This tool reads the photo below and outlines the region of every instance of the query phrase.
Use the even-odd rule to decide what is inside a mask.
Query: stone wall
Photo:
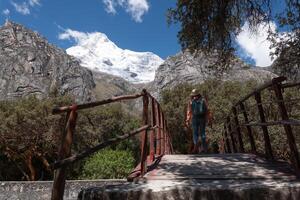
[[[51,199],[52,181],[47,181],[25,182],[17,181],[15,182],[0,182],[0,200],[39,200],[44,200]],[[85,180],[83,181],[77,180],[75,181],[67,181],[65,188],[64,200],[72,200],[77,199],[78,193],[83,189],[91,187],[102,187],[109,184],[110,185],[118,184],[126,182],[126,180]]]

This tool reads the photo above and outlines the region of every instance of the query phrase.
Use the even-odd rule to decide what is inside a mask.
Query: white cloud
[[[33,7],[36,6],[41,5],[40,2],[40,0],[29,0],[29,5]]]
[[[147,1],[145,0],[128,0],[128,5],[126,9],[132,16],[134,20],[138,22],[142,22],[142,17],[149,9],[149,5]]]
[[[103,0],[104,5],[105,3],[106,9],[105,7],[106,12],[114,14],[116,13],[115,6],[115,4],[113,0]]]
[[[8,16],[10,14],[10,10],[8,9],[4,9],[2,12],[3,15]]]
[[[41,5],[40,1],[42,0],[31,0],[25,1],[18,3],[17,3],[12,0],[10,1],[11,3],[14,7],[17,12],[23,15],[28,15],[32,12],[30,10],[31,6],[32,8],[36,6],[40,6]]]
[[[242,28],[242,32],[238,35],[236,41],[237,39],[238,44],[240,45],[247,55],[254,59],[256,66],[265,67],[270,66],[273,62],[270,55],[270,52],[272,52],[272,48],[270,50],[271,42],[267,40],[269,27],[271,31],[275,31],[276,27],[275,23],[272,22],[269,24],[260,25],[256,34],[252,33],[249,28],[249,25],[246,23]]]
[[[117,6],[124,8],[126,12],[130,14],[134,21],[138,22],[142,22],[142,18],[144,14],[148,12],[150,6],[147,0],[103,0],[104,5],[105,3],[106,9],[105,9],[108,13],[115,14],[116,14],[116,7],[119,7]]]
[[[23,15],[28,15],[30,14],[30,10],[28,4],[25,2],[20,3],[16,3],[13,1],[11,1],[12,6],[13,5],[17,12],[18,12]]]
[[[80,44],[82,42],[86,41],[89,37],[89,33],[80,32],[75,30],[67,29],[65,30],[64,31],[64,32],[59,34],[58,37],[61,40],[69,40],[73,39],[75,40],[76,44]]]

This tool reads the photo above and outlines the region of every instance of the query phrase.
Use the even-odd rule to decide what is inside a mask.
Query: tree
[[[271,20],[280,23],[281,27],[285,27],[293,32],[290,36],[288,40],[278,40],[280,34],[270,32],[270,36],[269,38],[273,43],[273,47],[276,47],[276,54],[278,55],[284,52],[287,47],[297,46],[297,50],[294,52],[299,52],[299,31],[299,26],[300,20],[299,18],[300,8],[298,0],[286,0],[286,6],[280,13],[272,13],[272,4],[278,3],[274,0],[200,0],[178,0],[175,8],[169,9],[168,14],[168,23],[181,23],[181,28],[178,34],[178,38],[183,50],[187,49],[192,51],[199,50],[209,53],[217,50],[219,53],[219,64],[226,66],[227,61],[230,61],[229,57],[233,55],[236,45],[234,42],[236,37],[241,31],[243,26],[246,22],[249,24],[249,28],[255,33],[260,24],[268,25]],[[299,63],[299,56],[296,55],[291,58],[294,58],[296,63]]]
[[[198,49],[211,51],[212,50],[221,50],[225,52],[232,52],[233,48],[233,42],[236,36],[239,34],[244,23],[248,21],[250,26],[253,30],[260,24],[269,20],[270,12],[270,0],[207,0],[203,1],[193,0],[177,0],[176,8],[168,10],[168,23],[174,23],[181,22],[181,29],[178,34],[179,41],[183,49],[189,49],[194,50]]]
[[[57,160],[58,154],[58,147],[61,143],[62,132],[64,128],[66,118],[66,114],[56,115],[51,114],[52,109],[56,106],[69,105],[72,103],[70,97],[59,97],[40,100],[34,97],[30,97],[13,101],[0,101],[0,180],[47,180],[51,179],[53,175],[49,168],[49,164]],[[72,153],[80,152],[87,148],[91,147],[117,135],[120,135],[134,129],[141,125],[137,118],[129,114],[123,109],[121,104],[116,103],[110,105],[97,107],[92,109],[79,111],[72,147]],[[138,152],[139,146],[138,138],[131,138],[115,146],[110,147],[111,149],[127,151],[137,159],[139,158]],[[68,171],[68,178],[73,179],[81,175],[82,169],[85,161],[79,162]]]
[[[67,97],[62,97],[53,99],[49,99],[41,101],[34,97],[27,98],[16,101],[4,101],[0,102],[0,118],[1,122],[0,127],[0,152],[1,156],[5,155],[7,160],[15,166],[15,168],[19,170],[25,179],[32,181],[47,175],[44,174],[51,174],[49,168],[49,164],[56,156],[61,130],[64,123],[64,118],[61,116],[55,116],[51,115],[51,109],[56,105],[68,104],[72,101]],[[8,177],[11,181],[11,178],[20,180],[20,177]]]
[[[286,76],[293,81],[297,81],[300,75],[299,71],[300,67],[300,11],[300,2],[297,0],[287,0],[286,2],[287,6],[284,11],[280,14],[276,16],[279,23],[279,28],[284,28],[290,30],[289,32],[279,33],[281,32],[270,32],[269,39],[272,43],[272,47],[276,50],[272,54],[272,56],[277,57],[276,61],[274,65],[275,70],[278,74]]]

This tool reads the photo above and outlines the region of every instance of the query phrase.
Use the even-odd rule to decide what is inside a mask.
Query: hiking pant
[[[202,147],[203,147],[205,151],[207,150],[206,137],[205,128],[206,124],[206,120],[205,117],[194,117],[193,115],[192,120],[193,138],[194,145],[196,145],[198,143],[199,139],[199,134],[201,134]]]

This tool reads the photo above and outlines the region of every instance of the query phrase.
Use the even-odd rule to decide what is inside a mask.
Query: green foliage
[[[181,85],[173,89],[163,91],[162,96],[162,104],[167,116],[169,129],[172,134],[174,148],[177,153],[187,153],[189,142],[191,142],[192,136],[184,126],[185,117],[187,104],[191,90],[196,87],[208,100],[209,107],[213,114],[213,127],[207,127],[207,135],[210,151],[213,151],[221,140],[224,124],[228,115],[233,119],[232,106],[245,96],[252,92],[257,85],[257,83],[253,81],[243,83],[233,82],[221,82],[213,81],[207,81],[202,84],[193,86],[189,85]],[[290,156],[286,134],[282,125],[268,126],[269,135],[273,153],[275,158],[288,160]],[[267,122],[277,121],[281,120],[281,117],[273,90],[265,89],[261,94],[265,117]],[[292,88],[284,89],[283,95],[285,103],[290,119],[300,120],[300,106],[299,101],[300,95],[299,88]],[[260,117],[258,111],[256,102],[253,95],[244,104],[249,118],[249,122],[260,122]],[[257,149],[260,154],[265,154],[265,145],[261,126],[251,127]],[[244,143],[245,151],[250,152],[251,148],[246,128],[241,126],[242,138]],[[300,145],[300,137],[297,133],[299,132],[300,128],[296,125],[293,129],[295,139],[298,146]],[[237,115],[240,123],[245,123],[244,116],[239,107],[237,107]]]
[[[275,5],[279,2],[268,0],[202,0],[177,0],[177,5],[169,10],[167,15],[168,23],[179,23],[181,27],[178,33],[179,42],[183,50],[188,49],[193,51],[198,50],[206,52],[213,52],[217,49],[219,58],[216,64],[212,66],[220,70],[225,70],[229,65],[229,56],[233,56],[236,49],[236,37],[241,32],[244,25],[247,24],[253,33],[258,33],[260,26],[268,26],[269,22],[279,24],[280,28],[276,30],[269,30],[268,35],[268,39],[271,43],[274,50],[271,54],[274,56],[282,55],[278,61],[278,70],[283,75],[291,71],[295,72],[299,67],[299,57],[298,53],[300,48],[300,2],[297,0],[285,0],[281,7]],[[284,33],[284,38],[282,30],[289,30]],[[296,70],[292,69],[297,66]],[[273,9],[275,7],[280,9]]]
[[[79,177],[82,179],[113,179],[126,178],[131,171],[133,170],[134,166],[135,160],[133,156],[130,152],[122,150],[116,150],[106,149],[97,153],[88,159],[85,163],[82,170],[82,175]]]
[[[173,89],[167,90],[162,91],[162,105],[165,112],[168,120],[168,124],[173,140],[173,145],[176,152],[183,153],[187,153],[188,149],[188,145],[191,140],[191,136],[188,132],[184,125],[187,107],[191,92],[193,88],[197,88],[203,96],[207,98],[209,107],[213,114],[213,128],[207,128],[207,137],[209,141],[211,149],[219,143],[223,129],[223,124],[227,114],[228,114],[234,102],[237,102],[237,100],[244,96],[252,90],[256,85],[256,83],[251,81],[243,84],[236,82],[222,82],[215,80],[210,80],[195,86],[184,84],[178,86]]]
[[[53,108],[57,106],[68,105],[72,104],[71,98],[65,97],[59,97],[40,100],[34,97],[12,101],[4,101],[0,102],[0,157],[2,157],[0,164],[0,180],[43,180],[52,179],[53,174],[48,168],[50,164],[57,160],[58,148],[61,143],[61,139],[65,124],[66,118],[66,114],[54,115],[51,114]],[[96,145],[108,139],[127,132],[138,127],[140,123],[135,116],[128,114],[120,103],[106,106],[102,106],[83,111],[78,111],[78,115],[72,148],[72,154],[79,153],[85,149]],[[133,153],[135,158],[138,159],[139,145],[138,138],[131,138],[126,141],[111,147],[112,149],[123,150]],[[81,174],[81,170],[84,162],[78,162],[70,168],[68,178],[75,179]],[[15,173],[11,173],[9,169],[19,171]]]
[[[195,1],[181,0],[177,0],[176,8],[169,9],[168,16],[168,22],[179,23],[181,24],[181,29],[178,34],[179,41],[183,49],[187,49],[216,50],[231,51],[234,46],[234,39],[240,32],[242,27],[247,20],[253,29],[259,24],[268,20],[270,13],[269,9],[271,5],[269,0],[251,0],[247,1],[241,0],[242,1],[230,0],[223,1],[217,0]]]
[[[21,172],[27,180],[34,180],[39,176],[39,171],[44,170],[48,167],[48,161],[52,161],[54,159],[59,141],[59,134],[64,121],[62,116],[55,116],[51,115],[51,110],[55,105],[70,104],[70,98],[66,97],[55,98],[53,99],[48,99],[41,101],[34,97],[29,98],[16,101],[4,101],[0,102],[0,118],[1,122],[0,127],[0,154],[5,155]],[[36,170],[31,170],[33,165]],[[12,179],[20,179],[13,176]],[[36,165],[38,162],[40,166]]]

